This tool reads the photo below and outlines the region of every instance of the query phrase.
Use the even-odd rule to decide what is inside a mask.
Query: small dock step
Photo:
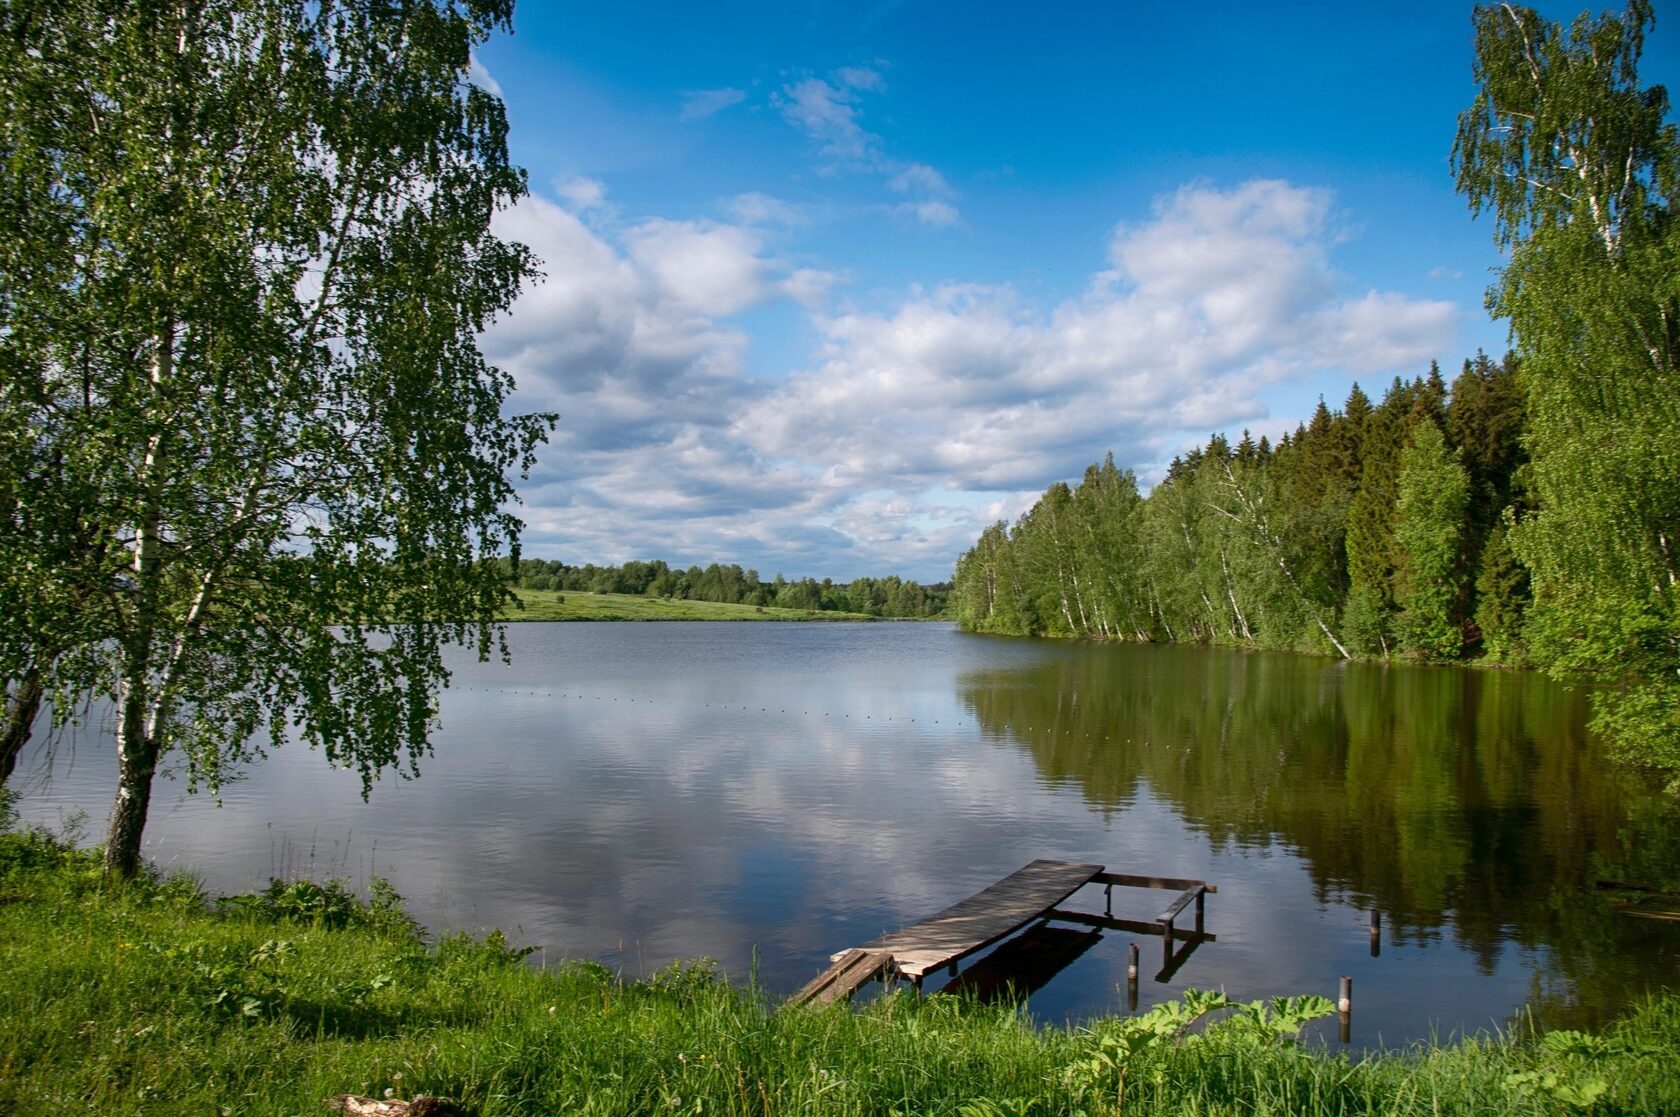
[[[887,951],[853,948],[840,954],[833,965],[804,986],[789,999],[787,1006],[826,1004],[849,998],[861,986],[892,971],[894,960],[892,954]]]
[[[864,950],[890,952],[900,972],[918,983],[927,973],[953,964],[1007,936],[1036,919],[1102,873],[1104,866],[1039,859],[974,895],[926,919],[887,934],[863,946]]]

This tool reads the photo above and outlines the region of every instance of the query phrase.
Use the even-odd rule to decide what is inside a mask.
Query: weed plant
[[[1295,1029],[1329,1007],[1317,997],[1238,1005],[1210,993],[1079,1028],[1038,1027],[1020,1010],[898,990],[858,1007],[782,1011],[758,990],[731,988],[706,961],[681,964],[634,984],[586,961],[538,969],[499,935],[424,940],[387,885],[362,901],[338,883],[278,882],[253,895],[212,902],[188,878],[147,875],[130,887],[107,888],[96,855],[35,831],[0,833],[0,1114],[325,1114],[330,1095],[447,1096],[475,1114],[940,1114],[992,1117],[1044,1114],[1680,1114],[1680,999],[1653,1001],[1606,1035],[1483,1039],[1356,1060],[1295,1043]]]

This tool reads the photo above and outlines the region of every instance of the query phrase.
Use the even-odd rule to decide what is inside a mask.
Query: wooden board
[[[1205,891],[1204,886],[1198,884],[1185,890],[1166,910],[1161,916],[1157,917],[1157,922],[1166,923],[1173,922],[1181,911]]]
[[[1044,912],[1045,919],[1061,922],[1070,922],[1104,930],[1122,931],[1138,935],[1161,936],[1165,935],[1165,924],[1157,921],[1142,921],[1057,908]],[[1174,928],[1174,941],[1218,942],[1216,934]]]
[[[1192,888],[1202,888],[1211,893],[1217,893],[1217,887],[1198,880],[1102,872],[1093,878],[1096,883],[1136,888],[1165,889],[1180,891]]]
[[[926,974],[957,961],[1016,931],[1069,896],[1104,870],[1102,865],[1078,864],[1039,859],[972,896],[924,920],[885,935],[863,946],[864,950],[890,952],[901,973],[918,980]],[[841,953],[830,957],[838,961]]]
[[[853,949],[841,953],[829,969],[820,974],[790,998],[786,1005],[826,1004],[848,998],[865,983],[891,970],[894,960],[888,952]]]

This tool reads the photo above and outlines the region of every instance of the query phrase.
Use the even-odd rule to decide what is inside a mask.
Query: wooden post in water
[[[1128,1011],[1136,1011],[1138,1003],[1139,961],[1139,949],[1138,944],[1134,941],[1129,944],[1127,979]]]
[[[1340,986],[1337,1007],[1339,1027],[1339,1039],[1341,1043],[1346,1044],[1350,1042],[1351,1030],[1351,997],[1352,981],[1351,976],[1343,975],[1340,980]]]
[[[1373,908],[1370,913],[1370,955],[1374,958],[1380,956],[1381,942],[1381,914],[1379,909]]]

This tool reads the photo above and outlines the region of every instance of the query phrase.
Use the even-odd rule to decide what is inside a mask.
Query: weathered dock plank
[[[1157,918],[1157,922],[1171,924],[1187,905],[1195,901],[1199,901],[1204,891],[1203,887],[1199,885],[1188,888],[1172,902],[1164,912]]]
[[[1039,859],[974,895],[926,919],[887,934],[865,945],[862,950],[889,952],[901,973],[917,981],[928,973],[954,963],[1015,932],[1061,902],[1103,871],[1104,866]],[[837,962],[843,952],[830,957]]]
[[[1094,879],[1096,883],[1117,886],[1180,891],[1195,887],[1204,887],[1210,892],[1217,892],[1217,888],[1203,881],[1185,878],[1175,878],[1143,875],[1100,872]]]
[[[889,952],[854,948],[840,953],[834,960],[834,964],[803,987],[788,1000],[787,1006],[826,1004],[849,998],[864,984],[891,971],[893,966],[893,957]]]
[[[1049,910],[1044,913],[1045,920],[1073,923],[1103,930],[1122,931],[1133,934],[1149,936],[1164,936],[1167,926],[1159,921],[1135,920],[1058,908]],[[1215,934],[1188,930],[1175,929],[1173,939],[1180,942],[1191,941],[1215,943],[1219,940]]]

